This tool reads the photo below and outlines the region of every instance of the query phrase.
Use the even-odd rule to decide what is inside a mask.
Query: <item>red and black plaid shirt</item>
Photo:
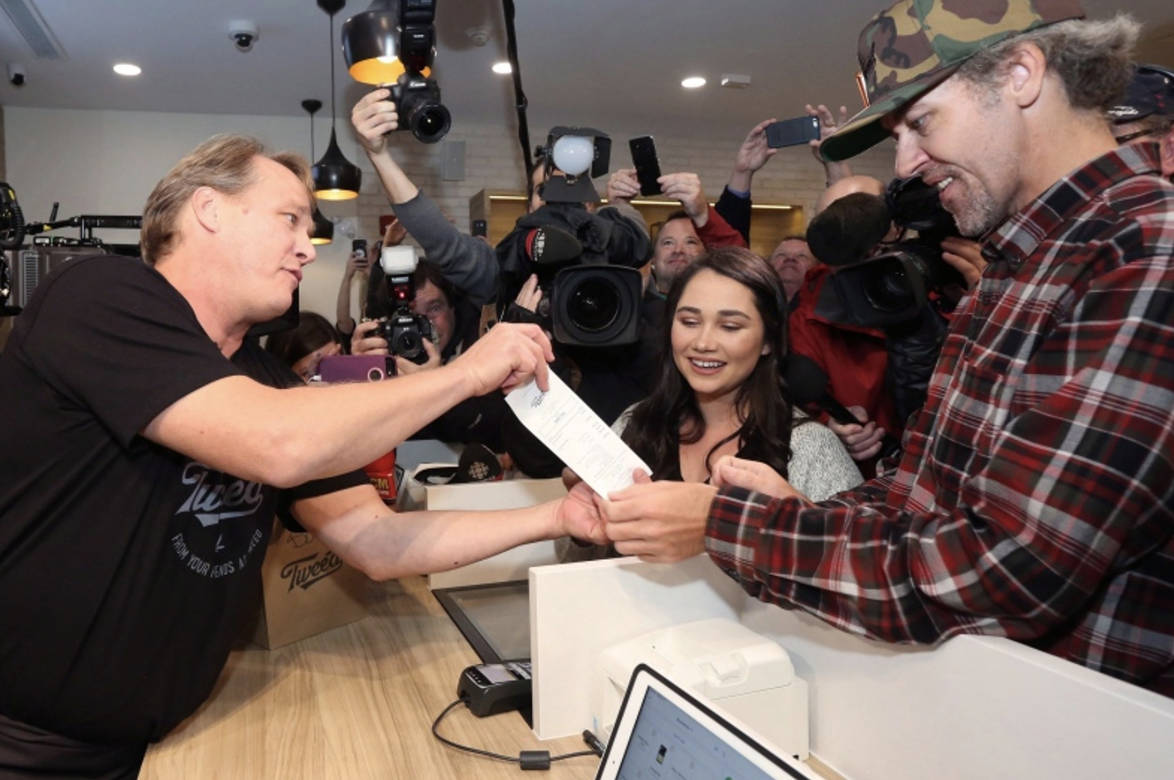
[[[1174,696],[1174,188],[1158,177],[1158,145],[1134,143],[1096,160],[1060,181],[990,236],[983,250],[990,264],[975,292],[959,304],[933,374],[925,406],[904,439],[905,451],[895,471],[813,507],[733,488],[721,491],[711,508],[706,541],[710,557],[762,600],[801,608],[845,630],[890,641],[930,643],[963,632],[1014,637],[1081,664]]]

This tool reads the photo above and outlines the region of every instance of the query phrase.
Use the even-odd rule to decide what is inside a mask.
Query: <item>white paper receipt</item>
[[[559,377],[549,372],[549,392],[541,392],[534,381],[513,390],[506,397],[507,403],[525,427],[541,441],[596,492],[604,497],[633,484],[632,473],[636,468],[651,473],[649,468],[598,415],[593,412]]]

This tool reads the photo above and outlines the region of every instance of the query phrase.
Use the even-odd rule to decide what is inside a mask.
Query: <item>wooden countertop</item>
[[[358,778],[518,778],[519,766],[467,754],[445,746],[432,736],[430,726],[435,717],[453,700],[460,671],[480,661],[427,588],[425,578],[414,577],[377,585],[368,618],[271,651],[253,645],[233,651],[211,697],[201,709],[147,753],[139,778],[279,778],[286,780],[301,778],[352,780]],[[540,743],[516,711],[481,719],[459,706],[441,723],[441,733],[457,742],[514,756],[522,749],[548,750],[555,754],[586,749],[577,736]],[[599,759],[588,755],[555,763],[546,776],[555,780],[593,778]]]

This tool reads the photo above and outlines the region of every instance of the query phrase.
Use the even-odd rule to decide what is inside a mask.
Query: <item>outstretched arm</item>
[[[335,327],[343,335],[349,337],[353,334],[356,324],[351,312],[351,289],[353,281],[356,275],[363,279],[367,277],[369,266],[369,259],[365,251],[361,257],[352,252],[347,262],[340,284],[336,305],[336,320]]]
[[[384,382],[273,389],[240,375],[224,377],[196,389],[171,404],[146,425],[142,433],[148,439],[238,477],[286,487],[359,468],[382,455],[460,401],[500,388],[509,389],[535,375],[540,387],[545,386],[547,365],[554,358],[548,338],[534,325],[498,325],[447,366]]]
[[[348,563],[376,580],[442,571],[471,563],[523,543],[568,536],[605,544],[606,540],[590,489],[580,484],[559,500],[521,509],[493,511],[394,513],[386,507],[370,485],[362,485],[294,502],[292,510],[299,522]]]
[[[475,306],[481,306],[493,299],[497,291],[499,269],[493,248],[485,242],[463,233],[453,226],[434,202],[417,188],[392,157],[385,135],[398,126],[398,117],[388,89],[378,88],[360,99],[352,111],[352,124],[380,180],[400,223],[420,245],[426,258]]]
[[[731,191],[749,197],[751,190],[753,177],[778,150],[767,146],[765,128],[777,120],[772,117],[761,122],[750,130],[736,154],[733,169],[727,185]]]

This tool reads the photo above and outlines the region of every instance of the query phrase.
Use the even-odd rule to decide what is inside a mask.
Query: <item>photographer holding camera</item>
[[[396,276],[388,273],[383,264],[388,255],[373,257],[364,316],[372,319],[357,324],[352,343],[352,354],[393,354],[397,373],[404,375],[435,368],[452,359],[477,340],[481,306],[493,299],[499,279],[495,252],[484,240],[461,233],[448,220],[438,207],[410,180],[392,157],[387,134],[399,128],[397,108],[386,88],[379,88],[359,99],[352,111],[352,123],[373,165],[396,214],[398,224],[423,248],[426,260],[412,261]],[[415,434],[415,438],[437,438],[445,441],[482,443],[497,451],[501,449],[500,423],[507,410],[499,392],[463,401]]]
[[[556,335],[556,370],[597,414],[611,422],[633,401],[647,394],[652,369],[642,363],[640,280],[637,269],[646,262],[649,250],[647,228],[640,213],[622,198],[596,209],[599,198],[588,176],[606,169],[606,159],[592,161],[591,170],[568,176],[553,164],[559,139],[572,138],[581,145],[591,144],[590,138],[604,135],[587,128],[553,128],[531,180],[533,210],[519,219],[513,231],[496,246],[502,275],[498,303],[504,321],[533,321]],[[526,473],[559,473],[551,461],[548,468],[532,465]]]
[[[351,341],[357,325],[351,311],[352,282],[356,276],[361,280],[360,289],[360,317],[365,319],[370,278],[373,266],[378,264],[383,246],[399,246],[406,236],[406,231],[398,219],[393,219],[387,226],[381,239],[368,246],[365,239],[355,239],[342,277],[336,303],[336,318],[335,327],[343,337],[349,351]]]
[[[387,135],[397,129],[399,120],[396,104],[390,100],[390,90],[381,87],[372,91],[358,101],[352,111],[351,119],[357,135],[374,167],[399,222],[420,246],[427,261],[464,296],[472,306],[479,307],[493,300],[498,286],[498,266],[493,249],[484,240],[462,233],[453,226],[435,203],[410,180],[392,156]],[[372,267],[372,287],[379,288],[374,275],[382,272]]]

